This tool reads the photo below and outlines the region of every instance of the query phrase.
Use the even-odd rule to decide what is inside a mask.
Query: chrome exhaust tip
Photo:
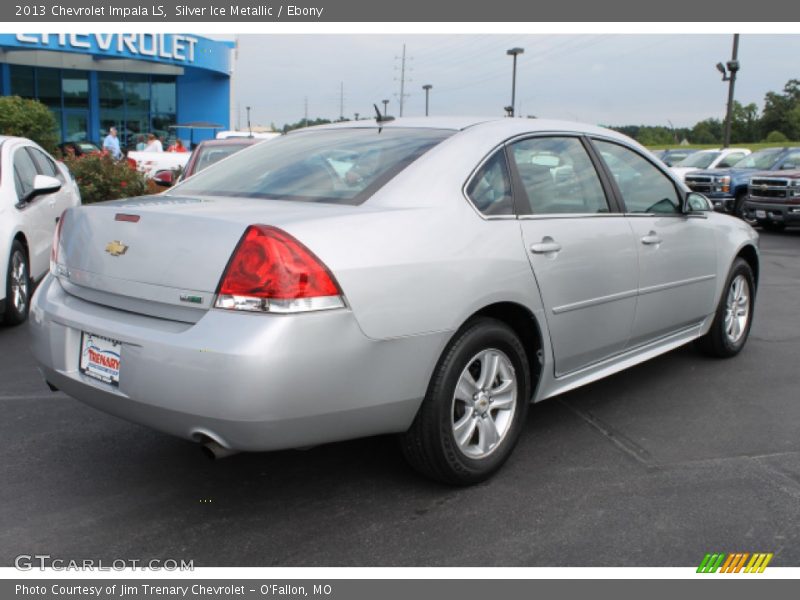
[[[209,440],[201,443],[201,450],[204,455],[211,460],[219,460],[233,455],[239,452],[236,450],[230,449],[225,447],[213,440]]]

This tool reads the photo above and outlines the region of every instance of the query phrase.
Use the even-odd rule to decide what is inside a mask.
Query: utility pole
[[[308,100],[307,96],[305,97],[304,98],[304,125],[302,126],[307,127],[308,125]]]
[[[426,84],[421,87],[424,89],[425,93],[425,117],[429,116],[429,93],[433,86],[430,84]]]
[[[410,95],[405,93],[406,73],[407,68],[406,65],[407,60],[406,55],[406,44],[403,44],[402,54],[401,57],[395,57],[400,59],[401,63],[400,70],[401,71],[400,78],[399,108],[399,116],[402,117],[403,115],[404,104],[405,98]],[[410,83],[411,79],[408,80]]]
[[[724,65],[721,63],[717,63],[716,67],[722,74],[722,82],[729,82],[728,98],[726,112],[723,147],[728,148],[730,144],[733,104],[734,106],[734,90],[737,72],[741,68],[738,59],[738,54],[739,34],[734,34],[731,60]]]
[[[247,116],[247,125],[249,134],[252,138],[252,130],[250,116],[251,107],[250,106],[246,106]]]
[[[388,99],[383,99],[382,102],[384,106],[384,111],[383,116],[387,116],[388,112],[388,103],[391,101]]]
[[[357,112],[354,113],[355,117],[355,121],[358,121],[359,119],[359,113]]]

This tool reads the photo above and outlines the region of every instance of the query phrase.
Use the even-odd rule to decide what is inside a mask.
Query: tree
[[[281,130],[285,133],[292,130],[317,125],[328,124],[332,122],[329,119],[317,118],[313,120],[309,120],[303,119],[295,123],[285,124]]]
[[[697,144],[716,144],[721,143],[723,132],[722,122],[718,119],[710,118],[699,122],[693,127],[688,137],[691,142]]]
[[[37,143],[50,153],[55,152],[59,138],[55,117],[47,107],[37,100],[25,99],[17,96],[0,97],[0,134],[5,135],[22,137],[30,139]]]
[[[734,101],[731,123],[731,143],[736,144],[753,142],[761,138],[760,132],[761,126],[758,107],[754,102],[744,106],[737,101]]]
[[[800,120],[797,110],[800,105],[800,80],[792,79],[787,82],[782,93],[768,92],[765,97],[765,103],[760,125],[762,135],[772,131],[781,131],[790,139],[800,139]]]
[[[788,139],[782,132],[778,131],[771,131],[766,137],[766,141],[772,143],[779,143],[788,141]]]

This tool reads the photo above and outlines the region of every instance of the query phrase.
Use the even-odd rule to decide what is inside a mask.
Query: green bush
[[[766,136],[766,141],[772,143],[786,142],[788,139],[782,132],[778,131],[772,131]]]
[[[37,143],[50,153],[55,152],[59,138],[56,120],[54,116],[46,106],[37,100],[24,99],[18,96],[5,96],[0,98],[0,134],[5,135],[23,137],[30,139]]]
[[[64,162],[68,167],[77,181],[81,194],[82,202],[86,204],[148,194],[160,191],[149,185],[143,174],[134,169],[126,160],[116,161],[106,153],[93,153],[76,157],[70,154],[64,157]]]

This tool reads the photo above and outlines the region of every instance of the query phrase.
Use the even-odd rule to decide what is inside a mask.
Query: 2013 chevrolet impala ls
[[[523,429],[529,402],[542,400],[604,377],[694,340],[703,351],[719,357],[732,357],[744,347],[752,320],[759,269],[758,236],[745,222],[713,211],[705,197],[689,192],[659,161],[631,139],[604,128],[536,119],[378,119],[301,130],[240,152],[160,195],[68,209],[59,223],[50,272],[32,300],[33,347],[49,384],[100,410],[201,443],[216,454],[300,447],[377,434],[399,433],[405,456],[421,473],[452,484],[474,483],[495,472],[510,454]]]

